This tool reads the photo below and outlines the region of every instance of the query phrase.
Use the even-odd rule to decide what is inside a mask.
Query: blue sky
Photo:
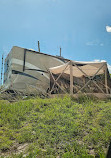
[[[31,49],[37,50],[37,41],[40,41],[41,52],[42,52],[54,55],[59,55],[59,47],[62,46],[62,56],[74,60],[85,61],[102,60],[106,60],[111,65],[111,28],[110,30],[111,22],[111,0],[0,0],[0,60],[2,52],[6,56],[13,46],[18,46]],[[107,25],[107,30],[105,29]]]

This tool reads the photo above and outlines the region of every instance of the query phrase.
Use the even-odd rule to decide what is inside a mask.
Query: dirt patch
[[[0,156],[4,156],[5,157],[9,156],[13,154],[17,154],[24,153],[25,155],[25,152],[29,145],[28,143],[22,144],[15,143],[10,149],[10,150],[6,152],[2,152],[1,151]],[[25,156],[24,155],[24,157],[25,157]]]

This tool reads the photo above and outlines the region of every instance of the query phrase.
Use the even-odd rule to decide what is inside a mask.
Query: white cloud
[[[107,32],[111,32],[111,26],[106,26],[106,30]]]
[[[90,41],[85,44],[88,46],[103,46],[105,45],[98,40],[93,40],[95,41]]]
[[[92,62],[102,62],[98,59],[96,59]]]
[[[108,62],[105,60],[96,59],[94,60],[92,61],[94,62]]]
[[[105,60],[101,60],[101,62],[108,62]]]

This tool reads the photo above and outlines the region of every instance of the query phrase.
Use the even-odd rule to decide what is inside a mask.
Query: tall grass
[[[77,157],[77,158],[84,157],[93,157],[97,156],[103,158],[106,154],[107,150],[111,137],[111,101],[99,101],[93,98],[86,97],[84,98],[82,97],[77,100],[71,97],[66,96],[62,98],[44,99],[38,98],[21,101],[14,103],[10,103],[6,101],[0,100],[0,144],[1,154],[6,153],[10,151],[9,157],[19,158],[24,156],[25,154],[27,158],[42,157],[61,157],[66,158],[66,157],[70,158]],[[27,143],[28,147],[20,154],[14,155],[14,153],[18,153],[18,146],[24,144]]]

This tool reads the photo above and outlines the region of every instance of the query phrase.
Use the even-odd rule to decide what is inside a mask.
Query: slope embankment
[[[101,101],[93,98],[85,97],[81,97],[76,100],[68,96],[61,98],[55,98],[45,99],[37,98],[25,100],[20,100],[16,102],[11,103],[5,100],[0,100],[0,157],[6,157],[17,158],[24,157],[31,158],[35,157],[42,158],[48,157],[55,158],[69,158],[78,157],[76,158],[85,157],[105,157],[110,142],[111,136],[111,101],[109,100],[105,101]]]

